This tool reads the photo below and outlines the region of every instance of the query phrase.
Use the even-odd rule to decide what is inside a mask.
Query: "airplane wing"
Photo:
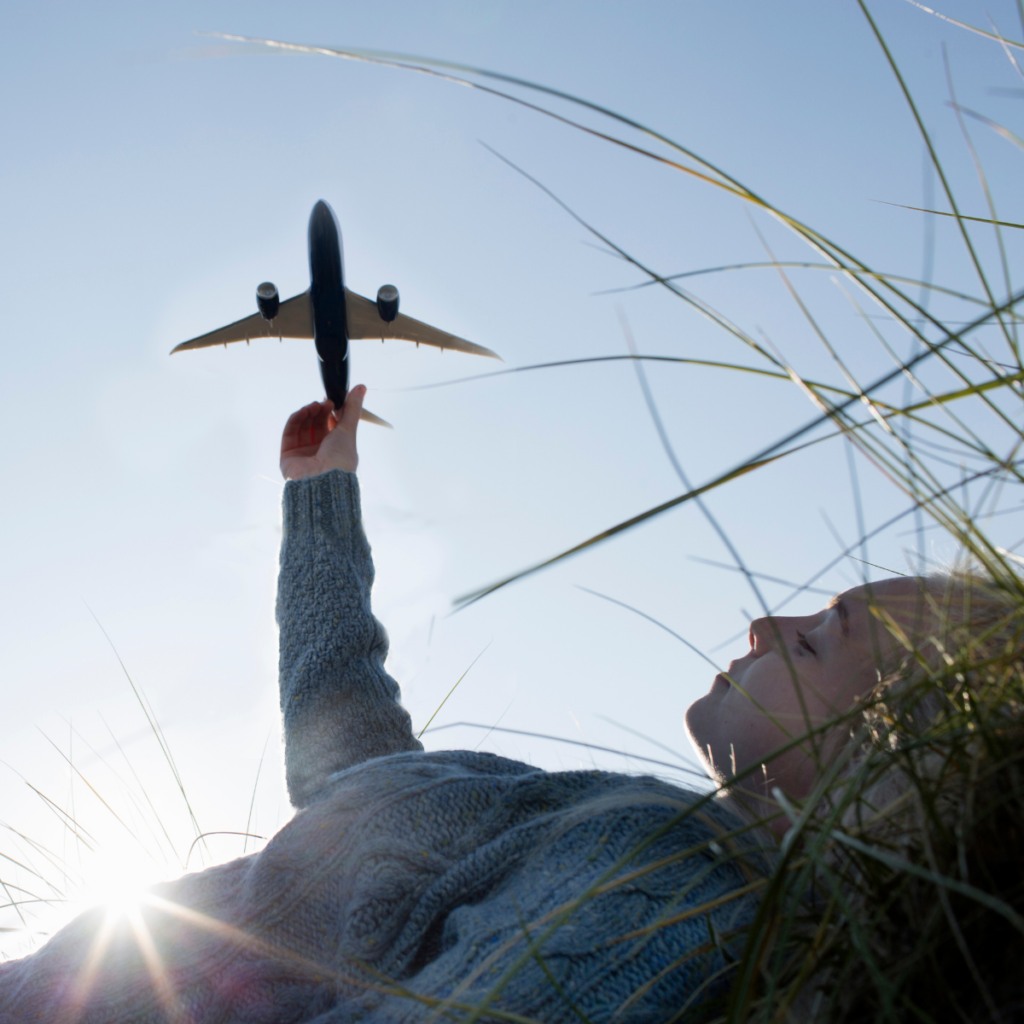
[[[173,349],[171,354],[181,351],[237,342],[263,337],[292,338],[314,338],[313,327],[308,290],[280,304],[277,316],[271,321],[265,320],[260,313],[249,316],[219,329],[179,344]]]
[[[492,350],[435,328],[401,313],[390,324],[381,319],[375,302],[346,289],[349,337],[354,340],[369,338],[400,340],[500,359]],[[257,313],[216,330],[181,343],[171,353],[267,337],[288,338],[314,338],[308,290],[282,303],[274,320],[268,321]]]
[[[375,302],[346,289],[346,299],[349,337],[354,340],[372,338],[403,340],[430,346],[500,359],[492,350],[439,330],[403,314],[399,314],[393,322],[388,323],[381,319]]]

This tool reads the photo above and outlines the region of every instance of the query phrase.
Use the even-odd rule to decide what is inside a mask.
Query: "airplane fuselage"
[[[342,243],[340,231],[332,208],[321,199],[313,208],[308,225],[308,249],[310,273],[310,287],[309,298],[312,316],[314,340],[326,395],[340,412],[347,394],[349,374],[348,352],[349,344]]]

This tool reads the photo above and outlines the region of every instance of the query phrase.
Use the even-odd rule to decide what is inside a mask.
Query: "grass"
[[[992,518],[1013,511],[1024,476],[1024,363],[1019,342],[1024,291],[1015,282],[1015,222],[1002,219],[967,121],[1006,140],[1008,160],[1021,141],[1007,128],[959,104],[951,75],[948,99],[987,205],[987,215],[967,214],[909,88],[866,3],[859,4],[920,135],[939,193],[929,213],[953,222],[964,275],[944,283],[873,267],[849,249],[784,211],[685,145],[616,112],[559,91],[478,68],[262,40],[268,45],[380,64],[449,80],[511,102],[721,192],[782,225],[812,253],[807,260],[777,259],[764,237],[765,260],[664,274],[622,247],[512,162],[603,247],[645,278],[633,288],[658,287],[711,321],[744,353],[745,361],[693,360],[638,352],[518,367],[446,383],[453,386],[501,374],[544,373],[594,361],[627,360],[634,366],[662,446],[679,479],[679,494],[460,598],[460,606],[609,541],[680,505],[694,503],[717,532],[764,614],[777,610],[764,596],[765,575],[752,569],[703,499],[814,444],[860,455],[904,499],[902,512],[869,529],[870,510],[859,509],[860,536],[789,596],[808,590],[838,561],[863,555],[873,534],[915,522],[916,565],[929,569],[922,539],[929,528],[949,539],[975,574],[960,586],[925,597],[930,626],[923,637],[909,636],[878,607],[878,622],[905,646],[875,692],[822,729],[791,729],[790,746],[804,745],[822,757],[818,786],[804,805],[795,804],[778,791],[764,818],[750,820],[740,834],[719,837],[723,855],[744,865],[761,909],[741,936],[715,936],[729,993],[712,1007],[713,1020],[735,1021],[1013,1021],[1024,1012],[1024,724],[1024,560],[993,536]],[[646,378],[667,363],[770,379],[813,412],[803,424],[701,482],[689,479]],[[744,328],[689,289],[700,275],[761,273],[774,272],[824,353],[832,378],[811,377],[786,359],[772,340]],[[46,873],[21,863],[36,888],[7,887],[8,901],[24,923],[25,900],[64,900],[67,858],[14,833],[20,850],[52,865]],[[524,921],[519,965],[544,959],[544,941],[596,888],[546,921]],[[133,803],[158,846],[171,839],[145,789],[134,789]],[[785,838],[769,866],[756,851],[766,844],[759,826],[781,814],[789,820]],[[40,793],[74,841],[88,847],[92,840],[73,814]],[[889,367],[865,377],[859,352],[868,339]],[[972,26],[1010,60],[1024,45]],[[824,733],[839,729],[847,739],[839,754],[825,753]],[[495,1015],[478,1007],[450,1016],[470,1021]],[[824,272],[835,285],[828,301],[813,280]],[[856,313],[856,334],[827,304]],[[168,768],[181,779],[162,739]],[[139,828],[125,819],[123,825],[138,840]],[[203,833],[192,815],[196,843]],[[696,1010],[680,1006],[682,1021]]]
[[[4,841],[0,849],[0,884],[9,902],[0,905],[0,929],[5,957],[23,955],[35,948],[74,913],[98,901],[117,899],[122,891],[211,862],[208,836],[225,833],[203,832],[164,731],[144,692],[138,687],[108,637],[145,724],[141,734],[151,749],[134,749],[130,757],[126,745],[100,716],[106,734],[98,743],[69,722],[66,740],[43,736],[66,770],[67,790],[63,793],[48,791],[23,775],[21,779],[51,818],[51,830],[45,836],[38,825],[31,836],[9,824],[0,822]]]
[[[1024,1002],[1024,892],[1020,879],[1024,809],[1021,713],[1024,688],[1022,559],[991,536],[992,518],[1011,511],[1010,496],[1021,483],[1024,363],[1020,351],[1021,286],[1014,287],[1013,245],[1005,237],[1021,225],[1002,219],[967,125],[968,117],[1016,146],[1020,140],[1004,126],[959,104],[948,66],[949,100],[989,210],[982,216],[965,211],[900,68],[865,3],[859,4],[916,125],[944,208],[927,207],[957,226],[956,242],[968,272],[959,280],[939,283],[874,267],[841,244],[792,216],[686,146],[632,119],[563,92],[478,68],[363,52],[280,46],[386,65],[442,78],[501,97],[728,194],[783,225],[813,253],[809,260],[777,259],[765,239],[766,261],[664,274],[623,248],[526,172],[495,154],[541,189],[601,245],[647,279],[632,288],[659,287],[708,318],[747,352],[747,363],[643,355],[630,343],[630,354],[511,368],[497,374],[534,373],[595,361],[630,360],[636,368],[652,420],[681,484],[680,494],[460,598],[461,606],[614,538],[684,503],[696,503],[718,533],[765,614],[773,611],[751,569],[701,499],[810,445],[841,445],[862,455],[908,502],[902,514],[870,531],[864,523],[854,544],[844,544],[835,562],[861,552],[871,535],[912,518],[918,540],[917,563],[925,571],[924,524],[943,533],[987,583],[975,596],[994,595],[1002,610],[988,633],[967,614],[965,628],[946,606],[932,608],[944,657],[936,665],[911,646],[900,668],[850,715],[833,723],[851,734],[846,754],[823,764],[818,790],[804,807],[793,807],[781,794],[772,814],[787,813],[792,822],[778,863],[765,879],[760,915],[747,935],[722,1020],[1014,1020]],[[689,480],[663,424],[644,374],[670,362],[777,379],[816,410],[806,423],[702,483]],[[699,275],[760,272],[775,271],[833,366],[835,380],[813,379],[786,360],[769,338],[755,336],[687,289]],[[801,282],[825,270],[860,319],[862,334],[829,325]],[[854,368],[865,334],[881,349],[892,368],[866,378]],[[607,129],[561,113],[566,105],[604,120]],[[874,319],[887,316],[907,351]],[[981,30],[1011,58],[1013,43]],[[923,706],[932,707],[924,729],[915,720]],[[818,743],[815,736],[794,733],[792,743]],[[831,565],[793,592],[811,587]]]

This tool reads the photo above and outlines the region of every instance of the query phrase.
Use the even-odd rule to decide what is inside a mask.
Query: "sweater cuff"
[[[361,505],[358,479],[355,473],[339,470],[331,470],[315,476],[286,482],[283,497],[283,526],[285,535],[299,536],[314,533],[317,527],[342,536],[361,521]]]

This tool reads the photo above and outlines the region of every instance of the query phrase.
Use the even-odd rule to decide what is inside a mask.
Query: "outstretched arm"
[[[365,387],[350,391],[339,420],[330,402],[313,403],[290,416],[282,438],[281,467],[286,479],[278,599],[280,697],[285,729],[287,784],[292,803],[299,808],[313,801],[333,773],[377,756],[423,748],[412,734],[410,717],[399,702],[399,685],[383,670],[388,647],[387,634],[371,613],[370,595],[374,574],[369,545],[362,528],[358,482],[354,472],[358,460],[355,437]]]

